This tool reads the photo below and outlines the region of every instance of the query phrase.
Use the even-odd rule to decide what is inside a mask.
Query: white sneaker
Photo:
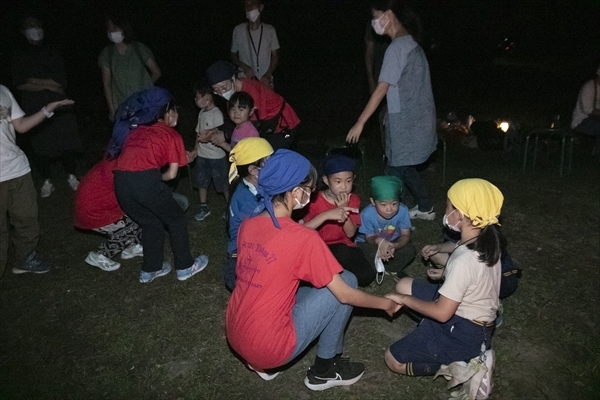
[[[99,268],[105,271],[114,271],[120,268],[121,264],[106,257],[98,253],[94,252],[90,252],[84,261],[88,264]]]
[[[136,244],[128,247],[121,252],[121,258],[124,259],[131,259],[135,257],[143,257],[143,246],[140,244]]]
[[[41,198],[45,198],[49,197],[54,190],[54,187],[50,180],[51,179],[46,179],[43,184],[43,185],[40,190]]]
[[[78,188],[80,182],[77,179],[74,175],[70,174],[69,174],[67,180],[69,185],[73,191],[76,191]]]
[[[269,374],[265,372],[261,372],[252,367],[250,364],[247,364],[248,368],[253,371],[257,373],[259,377],[266,381],[269,381],[275,378],[279,375],[280,371],[276,372],[272,374]]]
[[[431,220],[435,219],[436,214],[433,208],[433,206],[430,211],[426,212],[419,211],[418,206],[418,205],[409,210],[409,213],[410,219],[416,219]]]
[[[484,376],[477,391],[476,400],[484,400],[488,398],[492,391],[493,387],[492,377],[493,371],[495,367],[495,353],[492,349],[485,351],[484,355],[485,359],[485,364],[487,368],[487,371]]]

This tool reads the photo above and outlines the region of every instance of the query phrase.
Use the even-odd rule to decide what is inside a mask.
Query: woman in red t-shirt
[[[171,265],[167,262],[163,262],[164,231],[168,231],[178,280],[185,280],[204,269],[208,262],[208,256],[202,255],[193,260],[190,250],[187,223],[183,212],[172,196],[172,189],[164,183],[177,177],[179,167],[185,166],[194,159],[194,154],[185,151],[182,136],[173,128],[178,122],[178,113],[171,95],[163,88],[152,88],[132,95],[117,110],[116,121],[109,153],[113,157],[117,157],[114,169],[115,192],[120,206],[143,230],[142,243],[144,251],[144,257],[140,279],[140,283],[147,283],[158,277],[168,274],[171,270]]]

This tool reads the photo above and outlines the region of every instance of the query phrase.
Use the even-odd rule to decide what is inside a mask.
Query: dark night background
[[[439,116],[450,110],[466,113],[488,113],[506,117],[516,109],[548,117],[557,113],[570,117],[580,85],[595,72],[594,60],[600,56],[600,0],[559,1],[511,0],[423,0],[415,2],[422,18],[425,36],[423,45],[428,54]],[[106,11],[113,8],[127,10],[137,39],[151,48],[163,73],[161,83],[172,90],[180,103],[192,105],[192,88],[207,66],[219,59],[228,59],[232,28],[245,19],[241,0],[124,0],[119,2],[96,0],[0,0],[0,81],[11,88],[10,55],[23,36],[19,32],[20,22],[27,13],[38,15],[45,27],[45,41],[58,47],[65,59],[69,80],[68,94],[76,100],[79,113],[106,115],[97,58],[102,48],[108,44],[104,22]],[[262,19],[276,27],[281,46],[280,63],[275,75],[277,90],[295,107],[303,120],[307,121],[321,111],[326,112],[332,129],[346,131],[357,117],[368,96],[364,70],[364,30],[370,18],[367,0],[267,0]],[[512,52],[504,52],[497,46],[506,36],[516,43]],[[313,110],[315,103],[323,105]]]

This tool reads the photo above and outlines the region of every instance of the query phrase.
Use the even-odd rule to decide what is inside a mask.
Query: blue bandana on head
[[[341,154],[334,154],[327,157],[324,162],[323,167],[323,171],[326,177],[337,173],[346,171],[350,171],[354,173],[356,165],[355,160],[345,155]]]
[[[306,178],[310,171],[311,165],[309,161],[301,155],[293,151],[285,149],[279,149],[270,156],[259,173],[257,192],[263,197],[262,201],[274,224],[277,228],[281,228],[275,216],[272,201],[273,196],[289,191],[296,187]]]
[[[128,98],[120,105],[115,113],[115,123],[113,129],[111,141],[108,148],[109,158],[116,158],[121,152],[124,144],[131,131],[139,126],[156,122],[162,116],[157,114],[163,107],[174,100],[171,95],[166,89],[155,87],[135,93]]]

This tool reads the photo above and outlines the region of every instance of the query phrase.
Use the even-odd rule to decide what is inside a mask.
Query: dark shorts
[[[462,317],[455,315],[444,324],[425,317],[414,330],[406,336],[390,346],[390,352],[399,363],[416,363],[431,364],[433,374],[437,371],[437,364],[449,364],[455,361],[468,361],[480,354],[481,344],[485,340],[487,349],[490,347],[494,325],[484,327]],[[412,287],[412,296],[425,301],[432,301],[439,297],[438,290],[440,285],[430,283],[424,280],[414,279]]]
[[[228,176],[229,164],[226,157],[218,159],[210,159],[196,156],[193,177],[193,185],[198,188],[207,189],[212,181],[216,191],[219,193],[225,193],[228,189]]]

